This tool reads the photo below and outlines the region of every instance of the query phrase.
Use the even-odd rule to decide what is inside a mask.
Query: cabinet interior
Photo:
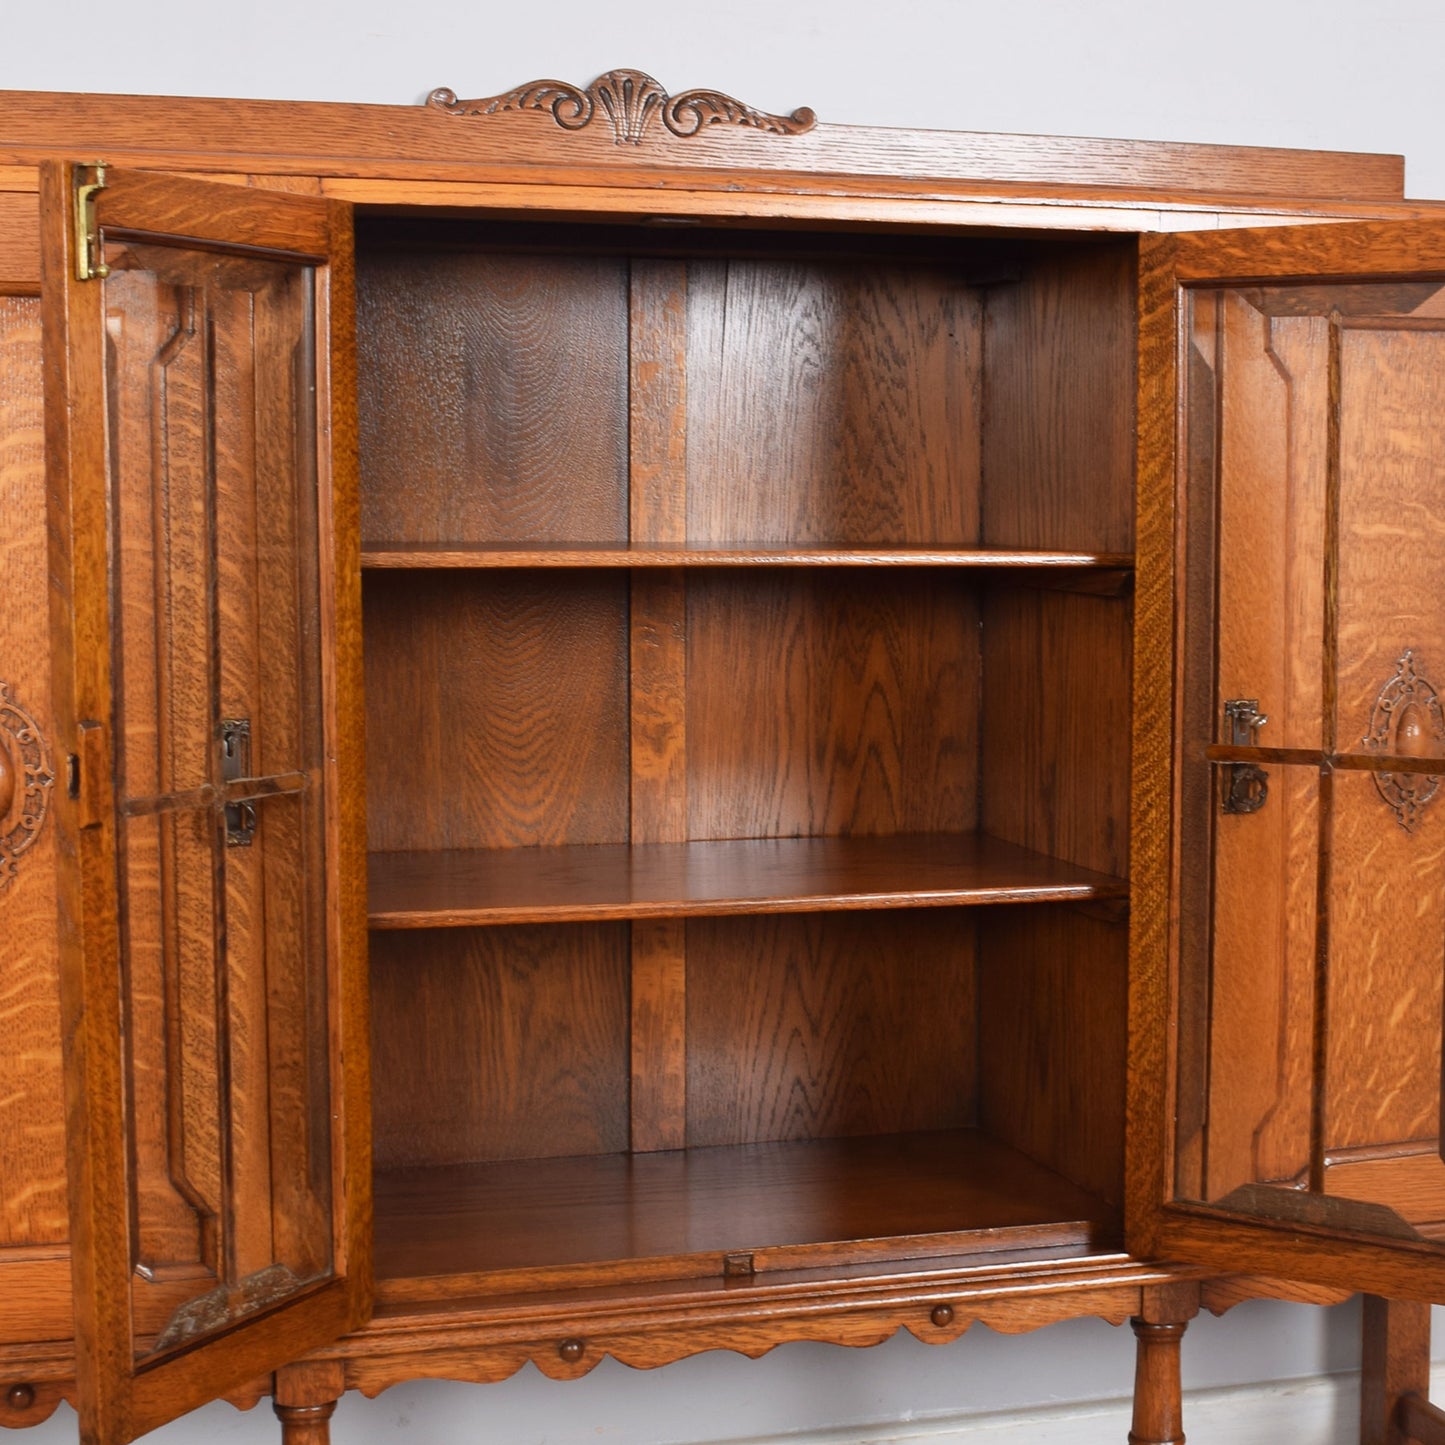
[[[383,1296],[916,1266],[925,1259],[1086,1254],[1117,1246],[1123,1162],[1133,487],[1134,241],[528,225],[379,215],[359,219],[357,266],[378,1279]]]

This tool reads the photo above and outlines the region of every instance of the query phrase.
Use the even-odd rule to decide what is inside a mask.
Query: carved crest
[[[1445,718],[1437,690],[1417,672],[1413,651],[1408,648],[1400,659],[1396,674],[1382,687],[1372,714],[1370,730],[1361,741],[1368,750],[1393,756],[1430,758],[1440,756],[1445,744]],[[1435,797],[1443,778],[1433,774],[1380,772],[1373,775],[1379,794],[1395,813],[1400,826],[1409,832],[1414,830],[1425,806]]]
[[[16,875],[16,862],[35,842],[48,811],[49,791],[54,778],[46,743],[34,718],[11,697],[8,684],[0,680],[0,891],[7,887]]]
[[[799,108],[787,116],[770,115],[716,91],[692,90],[671,97],[653,77],[636,70],[619,69],[607,72],[584,89],[554,80],[537,80],[495,97],[461,101],[451,89],[437,88],[428,95],[426,105],[459,116],[489,115],[511,111],[549,111],[559,126],[572,132],[584,129],[600,116],[609,124],[615,144],[639,145],[654,121],[659,119],[666,130],[678,137],[694,136],[709,126],[723,124],[747,127],[778,135],[795,135],[811,130],[817,118],[809,108]]]

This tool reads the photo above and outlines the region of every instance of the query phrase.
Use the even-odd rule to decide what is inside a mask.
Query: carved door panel
[[[1441,1148],[1442,981],[1445,973],[1445,721],[1436,684],[1445,689],[1445,227],[1371,225],[1178,238],[1152,248],[1145,267],[1144,373],[1154,357],[1176,380],[1145,379],[1146,429],[1183,401],[1175,448],[1144,463],[1177,496],[1175,592],[1178,648],[1173,859],[1156,861],[1174,896],[1173,973],[1140,931],[1140,965],[1171,990],[1177,1022],[1165,1115],[1173,1146],[1148,1244],[1171,1257],[1445,1300],[1445,1168]],[[1141,607],[1155,581],[1141,555]]]
[[[358,709],[349,210],[320,201],[152,176],[53,166],[45,175],[45,314],[52,512],[57,729],[71,755],[60,823],[62,843],[62,991],[71,1100],[68,1127],[82,1436],[115,1445],[269,1370],[361,1322],[369,1306],[364,905],[360,874]]]

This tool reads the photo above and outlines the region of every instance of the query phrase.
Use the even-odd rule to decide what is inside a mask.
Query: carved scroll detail
[[[1445,743],[1445,717],[1437,691],[1416,669],[1413,650],[1407,649],[1399,661],[1396,674],[1382,687],[1373,711],[1370,730],[1361,741],[1371,751],[1402,757],[1437,757]],[[1400,826],[1409,833],[1415,829],[1425,806],[1437,795],[1443,777],[1418,773],[1379,772],[1372,775],[1379,793],[1395,813]]]
[[[549,111],[560,128],[572,131],[584,130],[600,114],[611,127],[614,144],[639,145],[656,118],[675,136],[686,138],[717,124],[741,126],[779,135],[796,135],[810,130],[817,120],[813,111],[803,106],[785,117],[764,112],[717,91],[695,89],[671,97],[654,78],[637,70],[617,69],[600,76],[584,89],[551,79],[537,80],[495,97],[462,101],[449,88],[437,88],[427,96],[426,105],[459,116],[474,116],[526,110]]]
[[[0,680],[0,892],[15,878],[17,861],[35,842],[46,817],[53,776],[47,744],[34,718],[12,698],[9,684]]]

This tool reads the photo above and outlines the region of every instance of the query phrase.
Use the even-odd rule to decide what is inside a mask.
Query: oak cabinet
[[[807,1338],[866,1345],[904,1328],[941,1344],[978,1319],[1012,1331],[1083,1313],[1135,1322],[1141,1359],[1134,1439],[1177,1437],[1179,1333],[1194,1310],[1261,1293],[1441,1298],[1440,884],[1433,761],[1442,757],[1438,403],[1445,227],[1402,199],[1392,158],[850,130],[616,72],[582,90],[547,81],[492,100],[393,108],[13,96],[5,103],[0,423],[6,532],[0,810],[9,1008],[0,1097],[25,1100],[0,1150],[0,1357],[12,1382],[5,1424],[38,1419],[73,1387],[86,1439],[120,1442],[211,1396],[273,1394],[290,1436],[316,1439],[339,1392],[428,1375],[497,1380],[531,1360],[553,1376]]]

